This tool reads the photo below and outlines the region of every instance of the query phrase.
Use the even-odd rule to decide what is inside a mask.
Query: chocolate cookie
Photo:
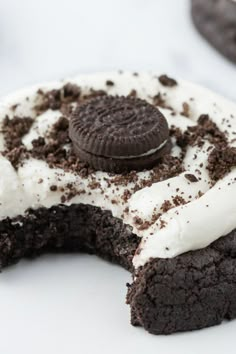
[[[191,330],[203,328],[219,324],[223,321],[232,319],[236,317],[236,300],[235,296],[236,288],[236,230],[234,230],[226,236],[219,239],[206,248],[200,250],[188,252],[177,257],[169,259],[153,259],[137,272],[133,284],[129,286],[127,301],[131,308],[131,323],[136,326],[142,326],[151,333],[156,334],[169,334],[174,332]]]
[[[17,94],[9,102],[9,96],[0,103],[0,270],[26,257],[32,257],[49,252],[84,252],[97,255],[120,265],[132,272],[133,280],[128,286],[127,302],[130,306],[132,324],[142,326],[151,333],[164,334],[201,328],[217,324],[224,320],[236,318],[236,223],[235,219],[236,201],[236,123],[235,119],[236,105],[209,91],[174,79],[166,75],[114,74],[109,76],[102,74],[101,78],[75,79],[70,83],[47,86],[35,93],[35,88]],[[110,171],[147,167],[148,163],[155,163],[154,167],[144,171],[132,171],[120,174],[112,174],[91,169],[86,161],[93,166],[106,166]],[[157,155],[169,149],[169,134],[174,148],[158,162]],[[164,117],[156,107],[165,113],[170,132]],[[111,88],[118,96],[110,97]],[[145,101],[138,99],[140,90]],[[129,91],[129,97],[123,97]]]
[[[105,259],[118,264],[130,271],[133,271],[132,259],[140,240],[136,235],[132,234],[129,226],[124,225],[122,221],[113,217],[111,211],[103,211],[99,208],[90,205],[78,204],[74,204],[69,206],[62,205],[54,206],[48,209],[43,207],[36,210],[32,209],[28,210],[26,216],[19,216],[13,220],[8,218],[0,222],[0,273],[4,267],[18,262],[22,257],[32,258],[48,252],[84,252],[90,254],[96,254]]]
[[[201,34],[218,50],[232,61],[236,63],[236,2],[232,0],[192,0],[192,16],[194,23]]]
[[[131,308],[131,323],[136,326],[142,326],[149,332],[155,334],[169,334],[175,332],[197,329],[221,323],[225,319],[231,319],[236,317],[236,302],[235,298],[236,284],[236,229],[227,236],[221,238],[206,248],[190,252],[171,259],[153,259],[133,274],[135,278],[134,282],[128,286],[127,302]],[[133,272],[132,259],[140,241],[138,237],[132,233],[130,228],[119,219],[113,217],[110,211],[103,211],[99,208],[89,205],[75,204],[70,206],[60,205],[49,208],[30,209],[25,216],[19,216],[14,219],[8,218],[0,222],[0,270],[9,265],[17,262],[24,257],[31,258],[49,252],[85,252],[91,254],[96,254]]]
[[[167,121],[160,111],[157,108],[143,100],[131,97],[105,96],[90,101],[82,106],[78,106],[71,118],[70,123],[69,135],[73,143],[75,153],[79,156],[81,160],[88,162],[94,169],[110,172],[120,173],[131,170],[140,170],[151,167],[165,154],[170,151],[169,132]]]

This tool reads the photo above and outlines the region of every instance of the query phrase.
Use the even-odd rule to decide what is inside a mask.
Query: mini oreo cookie
[[[164,155],[170,151],[171,145],[169,139],[169,131],[167,122],[165,118],[157,108],[143,100],[131,97],[107,96],[103,96],[92,100],[76,108],[70,120],[69,134],[72,141],[75,152],[81,159],[97,170],[101,170],[109,172],[118,173],[126,172],[132,170],[140,170],[152,167]]]

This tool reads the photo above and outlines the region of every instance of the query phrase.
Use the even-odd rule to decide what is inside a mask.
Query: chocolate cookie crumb
[[[160,219],[160,229],[161,229],[165,228],[167,224],[164,220]]]
[[[132,89],[128,95],[130,97],[136,98],[137,96],[137,91],[134,89]]]
[[[78,85],[71,83],[67,83],[61,88],[48,91],[45,92],[41,90],[38,90],[38,96],[39,103],[35,107],[35,111],[39,114],[49,109],[56,110],[60,110],[63,114],[66,112],[70,112],[71,107],[71,103],[77,103],[79,104],[83,102],[98,96],[106,95],[106,92],[103,90],[98,90],[90,89],[89,93],[82,95],[81,89]]]
[[[56,185],[52,185],[51,187],[50,185],[50,190],[53,191],[57,191],[57,186]]]
[[[182,104],[183,110],[181,113],[182,115],[188,118],[189,118],[190,114],[190,107],[188,103],[186,102],[185,102]]]
[[[164,100],[163,95],[160,94],[162,93],[157,93],[159,94],[154,95],[152,99],[153,101],[153,105],[158,106],[164,108],[166,107],[165,98]]]
[[[170,136],[174,136],[176,140],[176,144],[182,148],[184,153],[187,146],[189,145],[193,146],[196,145],[200,147],[204,145],[205,141],[207,140],[212,144],[220,148],[227,146],[227,138],[225,134],[221,132],[214,122],[213,123],[208,114],[202,114],[198,120],[198,125],[194,126],[190,126],[183,132],[178,128],[171,126],[170,132]],[[210,150],[213,147],[209,147]]]
[[[165,213],[173,207],[172,203],[168,200],[165,200],[161,206],[161,207],[160,209]]]
[[[184,177],[188,180],[193,183],[198,182],[198,180],[196,176],[192,174],[185,174]]]
[[[176,207],[181,205],[185,205],[187,203],[185,199],[182,197],[178,195],[176,195],[176,196],[172,198],[173,202]]]
[[[110,80],[107,80],[106,82],[106,86],[111,86],[109,87],[114,86],[114,82]]]
[[[21,166],[21,162],[25,159],[29,158],[29,154],[24,146],[21,145],[21,146],[13,148],[13,149],[9,151],[5,151],[2,153],[11,163],[14,168],[17,169],[20,164]]]
[[[175,79],[171,78],[166,75],[161,75],[160,77],[159,75],[159,79],[158,77],[160,83],[164,86],[171,87],[173,87],[177,85],[177,81]]]
[[[1,130],[4,136],[5,144],[5,145],[8,150],[13,150],[11,149],[17,148],[22,145],[22,137],[28,133],[33,123],[33,119],[29,117],[20,117],[16,116],[11,119],[7,116],[6,116],[3,121]]]
[[[226,174],[230,172],[231,168],[236,166],[236,148],[234,147],[226,147],[222,149],[216,148],[211,151],[209,156],[208,159],[208,163],[207,168],[209,172],[211,179],[215,182],[223,178]]]

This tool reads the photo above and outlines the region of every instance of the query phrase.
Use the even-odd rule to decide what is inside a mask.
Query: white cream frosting
[[[167,227],[160,228],[160,222],[149,231],[155,233],[154,238],[147,235],[143,236],[140,254],[135,256],[133,261],[136,268],[145,264],[148,259],[157,257],[164,258],[174,257],[187,251],[204,248],[221,236],[228,234],[235,227],[236,209],[236,203],[235,199],[236,189],[236,168],[231,173],[203,195],[202,197],[188,204],[174,208],[162,215],[161,219],[166,223]]]
[[[43,206],[48,207],[60,203],[63,193],[59,190],[71,182],[79,193],[64,204],[85,203],[97,206],[111,211],[114,216],[123,219],[125,223],[133,227],[135,233],[142,238],[139,252],[134,258],[135,268],[143,265],[152,257],[159,257],[164,258],[173,257],[187,251],[202,248],[236,228],[236,169],[232,170],[227,176],[211,188],[210,179],[206,168],[210,145],[207,140],[202,148],[188,147],[184,162],[185,172],[176,177],[155,183],[136,192],[131,191],[136,182],[131,182],[126,186],[117,187],[114,183],[108,188],[109,182],[113,177],[104,172],[95,172],[85,179],[74,173],[57,168],[50,168],[45,161],[40,161],[32,158],[28,160],[16,171],[5,157],[0,156],[0,220],[8,216],[13,217],[24,213],[29,207],[36,208]],[[137,91],[138,96],[151,102],[151,97],[159,92],[165,97],[166,105],[170,105],[174,109],[175,115],[168,108],[160,108],[170,126],[174,125],[183,131],[189,126],[196,125],[198,117],[203,113],[209,114],[220,130],[226,132],[230,145],[236,147],[236,105],[213,93],[203,88],[178,80],[178,85],[170,88],[162,86],[156,76],[151,74],[142,74],[135,76],[129,73],[106,73],[102,74],[80,76],[60,82],[39,85],[16,93],[0,100],[0,124],[6,113],[10,118],[14,115],[35,117],[31,131],[22,139],[25,146],[30,150],[32,140],[42,135],[46,135],[50,128],[61,116],[61,112],[49,110],[39,116],[32,110],[37,100],[37,92],[39,88],[47,91],[53,88],[59,88],[66,82],[77,83],[86,93],[90,88],[106,90],[111,94],[128,95],[133,88]],[[171,201],[174,197],[180,195],[189,203],[173,208],[166,212],[162,211],[161,207],[165,200]],[[157,221],[144,230],[138,229],[135,221],[137,217],[150,221],[154,212],[163,214]],[[189,118],[185,117],[181,114],[184,102],[189,105]],[[151,171],[137,172],[139,179],[148,179]],[[188,173],[193,174],[199,181],[192,183],[184,176]],[[172,148],[172,156],[178,156],[182,151],[177,145]],[[127,188],[131,193],[131,198],[124,202],[122,197]],[[0,132],[0,151],[4,150],[4,136]],[[95,181],[99,181],[100,187],[91,189],[89,184]],[[105,83],[107,79],[114,81],[115,85],[108,88]],[[49,189],[53,184],[59,187],[56,192]],[[19,104],[13,113],[11,106],[15,104]],[[129,206],[129,215],[123,212]],[[161,222],[165,223],[165,227],[161,229]],[[199,192],[204,195],[199,198]]]

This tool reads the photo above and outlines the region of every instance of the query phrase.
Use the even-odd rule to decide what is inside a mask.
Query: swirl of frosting
[[[195,138],[195,142],[183,145],[178,142],[178,134],[172,134],[171,164],[173,169],[176,161],[181,161],[181,167],[178,173],[171,174],[164,162],[157,168],[121,175],[113,175],[100,171],[91,172],[85,177],[60,165],[53,165],[31,152],[37,139],[43,136],[45,147],[50,142],[52,129],[61,118],[61,111],[48,109],[38,114],[34,109],[39,99],[38,92],[39,87],[44,93],[53,89],[61,90],[62,82],[38,86],[21,91],[0,101],[0,125],[6,115],[11,119],[16,115],[20,117],[33,117],[33,123],[29,131],[22,138],[22,143],[28,154],[28,159],[22,160],[17,169],[12,168],[7,153],[0,157],[0,171],[5,170],[4,174],[0,174],[0,221],[6,217],[13,217],[26,212],[28,208],[49,207],[53,205],[63,203],[67,204],[80,203],[90,204],[111,211],[114,217],[121,218],[126,224],[131,226],[136,234],[142,238],[139,249],[134,258],[135,267],[143,266],[151,257],[169,258],[188,251],[205,247],[215,240],[236,228],[236,170],[234,163],[222,173],[220,164],[217,172],[209,168],[209,158],[217,160],[218,155],[213,153],[220,145],[222,137],[225,136],[227,149],[236,149],[236,105],[229,101],[203,88],[178,80],[178,84],[171,87],[162,85],[155,75],[147,74],[140,75],[109,73],[108,74],[86,75],[71,79],[71,83],[78,84],[85,96],[91,90],[106,90],[109,95],[129,96],[131,90],[135,90],[138,97],[156,105],[167,121],[172,130],[184,136],[188,133]],[[0,151],[6,151],[6,137],[2,129],[0,135]],[[65,143],[63,153],[70,151],[70,143]],[[114,82],[113,86],[107,88],[106,83],[108,78]],[[203,122],[207,114],[215,129],[207,122]],[[196,128],[199,129],[200,143],[197,139]],[[133,117],[128,114],[125,119],[129,121]],[[200,129],[203,124],[207,134]],[[101,114],[100,120],[104,121],[105,117]],[[200,123],[199,116],[205,117]],[[227,155],[222,161],[227,163]],[[72,186],[74,195],[70,195]],[[67,194],[68,184],[70,189]],[[51,187],[57,185],[56,189]]]

